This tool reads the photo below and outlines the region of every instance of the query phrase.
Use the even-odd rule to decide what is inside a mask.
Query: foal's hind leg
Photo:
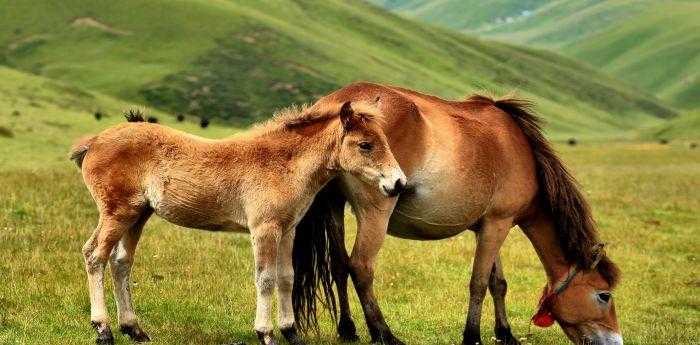
[[[90,238],[83,247],[82,251],[84,258],[88,280],[91,310],[91,322],[97,333],[97,338],[96,340],[98,344],[114,344],[114,339],[109,324],[109,318],[105,307],[104,294],[104,271],[106,264],[115,245],[122,237],[125,232],[134,224],[137,218],[132,218],[128,215],[121,215],[118,217],[101,215],[98,226]]]
[[[505,297],[507,290],[507,283],[503,273],[500,256],[497,256],[493,266],[489,280],[489,289],[494,303],[495,315],[495,335],[500,344],[513,345],[519,345],[520,343],[512,334],[506,312]]]
[[[153,211],[149,208],[144,211],[138,220],[123,236],[112,252],[110,259],[110,264],[113,280],[115,298],[117,302],[118,318],[121,332],[137,342],[143,342],[150,341],[149,337],[140,327],[135,313],[132,306],[132,298],[130,290],[131,283],[130,278],[131,270],[133,265],[135,249],[140,238],[143,227]]]

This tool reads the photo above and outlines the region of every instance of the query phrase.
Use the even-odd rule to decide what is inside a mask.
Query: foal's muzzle
[[[394,197],[400,194],[406,188],[407,179],[403,172],[399,169],[394,169],[391,173],[386,175],[382,174],[382,177],[380,178],[379,185],[380,191],[385,195],[389,197]]]

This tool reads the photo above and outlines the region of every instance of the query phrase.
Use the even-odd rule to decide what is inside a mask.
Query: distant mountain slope
[[[245,123],[269,116],[275,108],[293,103],[305,102],[351,81],[368,80],[402,85],[447,97],[460,98],[472,90],[486,90],[496,94],[517,90],[521,96],[538,102],[538,109],[550,122],[549,131],[561,136],[576,134],[605,137],[656,118],[670,116],[674,112],[654,98],[578,63],[551,53],[485,41],[403,19],[361,1],[210,2],[194,0],[173,2],[164,0],[104,2],[70,0],[58,3],[10,2],[0,6],[0,62],[15,68],[56,79],[132,101],[143,101],[170,111],[220,117],[238,123]]]
[[[544,47],[581,59],[655,94],[675,106],[683,108],[700,108],[700,1],[610,0],[585,0],[531,1],[504,0],[493,2],[485,2],[481,6],[470,1],[451,0],[433,1],[403,0],[385,1],[377,0],[381,4],[408,16],[415,17],[444,26],[501,40]]]
[[[417,18],[449,28],[462,31],[477,31],[503,23],[524,15],[528,15],[537,9],[551,1],[547,0],[492,0],[488,1],[478,0],[371,0],[369,1],[397,13],[410,17]]]

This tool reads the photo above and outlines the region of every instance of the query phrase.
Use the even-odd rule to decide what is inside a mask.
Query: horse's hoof
[[[510,345],[521,345],[520,341],[515,337],[513,335],[510,328],[496,328],[495,330],[495,334],[496,338],[499,343],[499,344]]]
[[[349,318],[341,318],[339,322],[337,330],[339,338],[343,342],[358,342],[359,338],[356,332],[356,328],[354,322]]]
[[[293,326],[289,328],[285,328],[280,330],[282,334],[288,343],[288,344],[293,345],[306,345],[306,344],[299,336],[294,326]]]
[[[122,334],[129,336],[131,340],[139,343],[143,342],[147,342],[151,341],[150,337],[142,330],[138,324],[133,325],[124,325],[120,326],[120,330]]]
[[[405,345],[405,343],[394,336],[390,333],[386,334],[384,334],[379,337],[379,339],[376,339],[372,340],[372,344],[373,343],[384,345]]]
[[[276,340],[273,335],[272,331],[268,332],[264,332],[256,331],[257,336],[261,345],[278,345],[277,341]]]
[[[475,335],[465,334],[462,343],[462,345],[481,345],[485,344],[481,341],[480,335]]]
[[[112,334],[111,330],[108,324],[104,323],[92,322],[93,327],[97,333],[96,344],[99,345],[114,345],[114,338]]]

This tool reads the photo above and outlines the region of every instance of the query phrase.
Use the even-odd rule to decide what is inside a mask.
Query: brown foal
[[[463,101],[449,101],[403,88],[367,83],[354,83],[319,100],[312,108],[321,108],[350,101],[381,99],[382,125],[393,153],[408,178],[408,186],[399,198],[386,199],[350,175],[339,176],[324,187],[297,228],[299,232],[295,245],[295,263],[308,263],[307,256],[326,257],[331,262],[317,259],[315,267],[304,265],[295,266],[296,280],[293,294],[295,311],[304,324],[313,323],[317,285],[321,284],[333,312],[336,304],[331,284],[336,284],[340,311],[338,333],[342,340],[358,339],[348,305],[347,278],[351,276],[361,303],[372,341],[387,344],[404,344],[393,335],[385,320],[373,293],[374,263],[386,233],[398,237],[417,240],[435,240],[454,236],[468,229],[476,233],[476,248],[469,290],[468,314],[462,344],[482,344],[480,333],[481,308],[487,290],[491,290],[496,312],[496,337],[504,344],[519,344],[510,329],[505,310],[506,283],[499,258],[499,250],[511,228],[519,224],[533,245],[544,267],[548,280],[539,309],[533,319],[534,324],[546,326],[556,321],[574,343],[622,344],[611,292],[618,279],[618,270],[602,251],[590,210],[577,185],[542,134],[538,119],[528,109],[528,103],[517,99],[494,100],[477,95]],[[343,208],[347,201],[354,209],[359,231],[350,256],[344,243]],[[333,241],[328,249],[306,237],[324,230]]]
[[[292,264],[292,248],[297,224],[310,205],[316,193],[330,180],[341,174],[356,178],[381,195],[395,197],[404,185],[406,178],[392,154],[380,126],[381,120],[376,103],[347,102],[326,108],[290,109],[244,134],[221,140],[204,139],[156,124],[144,123],[140,113],[126,116],[132,122],[112,127],[95,136],[81,141],[74,146],[71,155],[81,169],[85,183],[94,199],[100,214],[97,227],[82,249],[88,278],[92,322],[100,344],[114,344],[105,307],[103,279],[106,263],[110,263],[121,331],[138,342],[151,340],[138,324],[131,300],[129,277],[137,244],[146,221],[154,213],[172,223],[187,227],[219,231],[250,231],[255,260],[256,312],[254,328],[262,345],[276,344],[271,318],[272,296],[276,286],[278,295],[278,325],[287,341],[294,345],[304,344],[296,332],[291,293],[294,279]]]

